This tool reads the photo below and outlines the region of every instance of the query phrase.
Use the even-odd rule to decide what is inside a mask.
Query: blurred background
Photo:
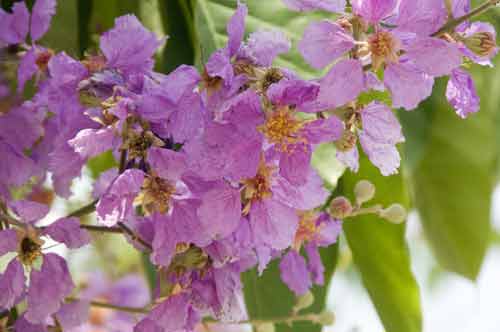
[[[414,326],[387,332],[409,332],[418,330],[420,315],[417,289],[410,272],[414,273],[420,292],[423,331],[428,332],[499,332],[500,328],[500,191],[498,183],[500,80],[500,69],[470,65],[481,98],[481,112],[466,120],[459,119],[447,104],[444,95],[447,80],[438,80],[432,97],[413,112],[398,111],[407,141],[402,149],[404,158],[401,175],[385,179],[368,171],[357,176],[375,181],[381,201],[405,203],[411,211],[406,227],[380,224],[373,220],[346,220],[346,232],[336,246],[323,252],[329,274],[333,274],[328,291],[315,289],[317,302],[313,309],[320,309],[324,304],[336,314],[336,324],[323,330],[335,332],[382,332],[395,327]],[[115,17],[128,13],[136,14],[146,26],[161,36],[170,35],[168,42],[157,56],[157,70],[166,73],[182,63],[200,65],[213,50],[225,44],[225,25],[236,4],[236,0],[59,0],[57,13],[50,31],[41,44],[77,57],[98,52],[98,35],[111,28]],[[106,292],[107,283],[132,276],[125,284],[134,296],[130,304],[140,306],[154,277],[144,257],[139,254],[123,239],[115,235],[94,235],[93,245],[72,253],[59,245],[50,249],[68,257],[77,283],[85,290],[98,279],[102,287],[88,293],[101,298],[113,298],[114,291]],[[250,15],[247,20],[247,32],[263,29],[283,29],[295,45],[308,23],[323,18],[335,18],[329,13],[302,14],[287,11],[280,0],[247,0]],[[52,202],[52,211],[45,219],[48,223],[92,201],[92,184],[101,173],[115,165],[111,155],[107,153],[90,161],[79,179],[73,183],[73,195],[68,202],[50,194],[50,179],[45,185],[44,195]],[[285,302],[292,299],[277,279],[276,267],[272,266],[255,289],[246,290],[246,296],[263,296],[265,317],[287,312],[293,303],[288,303],[286,308],[277,308],[276,299]],[[331,144],[320,147],[314,157],[314,164],[330,189],[341,192],[353,179],[335,159],[335,147]],[[296,50],[277,60],[276,65],[289,67],[307,78],[319,77],[322,73],[315,71],[301,60]],[[77,332],[128,332],[127,318],[124,325],[103,323],[103,312],[95,312],[93,323]],[[480,17],[500,28],[500,7]],[[3,63],[4,76],[11,79],[15,69]],[[374,245],[360,252],[359,241],[369,242]],[[266,288],[275,288],[278,295],[266,297]],[[10,8],[13,0],[1,0],[2,8]],[[4,268],[5,256],[0,262],[0,272]],[[285,325],[279,331],[293,331]],[[92,213],[86,222],[95,222]],[[305,326],[302,331],[314,331]],[[212,332],[223,330],[211,327]],[[363,232],[357,229],[358,222]],[[476,5],[483,1],[472,1]]]

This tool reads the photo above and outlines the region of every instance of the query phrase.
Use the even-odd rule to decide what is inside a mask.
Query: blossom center
[[[176,190],[175,186],[168,180],[161,178],[157,176],[148,176],[144,181],[143,187],[140,198],[143,207],[146,212],[150,214],[154,212],[166,213],[169,211],[170,205],[171,197],[175,194]]]
[[[19,245],[19,250],[18,255],[19,259],[24,265],[31,266],[38,257],[42,256],[42,246],[43,242],[39,239],[36,238],[29,234],[23,236]]]
[[[262,200],[268,198],[272,196],[271,185],[271,176],[274,170],[275,169],[271,166],[266,165],[263,161],[261,161],[256,176],[252,178],[243,180],[244,189],[243,192],[243,201],[245,202],[245,206],[243,210],[243,214],[248,214],[250,210],[251,204],[253,202]]]
[[[369,45],[369,49],[371,53],[372,63],[373,69],[378,70],[384,63],[391,62],[397,62],[398,60],[399,43],[390,32],[384,31],[380,31],[371,36],[368,41]]]
[[[150,131],[144,131],[140,133],[130,130],[124,145],[123,146],[124,149],[128,149],[128,159],[132,160],[136,158],[146,158],[147,152],[148,149],[153,146],[164,146],[163,142],[158,138]]]
[[[316,215],[312,212],[304,212],[300,217],[299,225],[295,237],[294,244],[294,248],[299,249],[304,242],[312,240],[317,232],[318,228],[316,222]]]
[[[264,124],[258,128],[263,133],[270,143],[276,144],[283,152],[289,151],[289,145],[297,144],[303,141],[303,139],[300,135],[300,132],[303,126],[303,122],[296,119],[288,108],[280,108],[269,116]]]
[[[53,52],[46,50],[47,51],[43,51],[37,55],[35,62],[40,71],[45,72],[48,66],[48,64],[53,54]]]

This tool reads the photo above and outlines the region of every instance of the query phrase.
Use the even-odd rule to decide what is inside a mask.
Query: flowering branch
[[[485,12],[491,8],[499,4],[500,0],[488,0],[481,5],[476,8],[472,10],[468,13],[458,18],[449,20],[444,26],[431,36],[440,36],[448,32],[452,31],[458,26],[471,18],[479,15]]]

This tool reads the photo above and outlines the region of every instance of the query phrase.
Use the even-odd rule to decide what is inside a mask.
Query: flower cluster
[[[370,182],[361,182],[357,187],[355,207],[343,197],[332,200],[331,210],[324,207],[330,195],[310,162],[316,145],[334,141],[339,159],[355,172],[358,168],[358,139],[365,154],[384,176],[396,173],[401,160],[396,145],[404,141],[401,127],[390,107],[412,110],[431,93],[435,77],[450,76],[446,96],[461,118],[479,110],[479,101],[470,76],[461,66],[468,61],[486,65],[496,52],[495,32],[489,24],[465,22],[443,31],[450,17],[460,17],[469,13],[469,1],[454,1],[451,14],[443,2],[431,0],[351,0],[352,13],[347,13],[344,0],[283,0],[290,9],[302,11],[319,9],[341,14],[338,19],[313,22],[297,46],[306,61],[315,68],[330,66],[325,76],[315,80],[305,80],[289,69],[273,67],[273,59],[291,49],[291,43],[281,31],[257,31],[244,40],[247,7],[240,3],[227,25],[228,43],[212,54],[201,71],[184,64],[167,75],[153,71],[153,55],[164,42],[143,26],[133,14],[117,18],[114,27],[99,38],[99,52],[78,60],[35,44],[47,31],[56,6],[55,0],[36,0],[31,13],[23,2],[15,2],[11,12],[0,11],[0,55],[19,59],[16,92],[1,84],[10,78],[0,76],[0,97],[7,96],[7,106],[0,109],[0,254],[17,253],[0,276],[0,309],[9,310],[26,299],[28,307],[15,324],[18,331],[46,331],[47,325],[69,331],[81,324],[89,302],[71,300],[75,289],[64,258],[44,251],[44,239],[49,238],[70,248],[79,248],[91,240],[77,217],[66,217],[44,227],[38,223],[49,210],[35,195],[49,174],[56,194],[67,199],[71,194],[70,186],[89,159],[111,152],[119,166],[102,173],[94,185],[95,207],[98,225],[123,232],[136,249],[147,253],[159,274],[150,309],[134,327],[134,332],[166,332],[191,331],[206,315],[227,323],[247,320],[240,274],[255,266],[261,274],[273,259],[280,259],[281,278],[298,297],[307,294],[313,284],[323,285],[323,266],[317,248],[336,243],[344,217],[373,212],[394,223],[404,219],[404,210],[400,206],[361,208],[375,194]],[[357,98],[372,90],[387,91],[393,104],[375,100],[362,104]],[[20,101],[19,96],[33,76],[38,90],[30,100]],[[12,190],[24,186],[33,190],[21,200]],[[24,274],[29,271],[29,284]]]

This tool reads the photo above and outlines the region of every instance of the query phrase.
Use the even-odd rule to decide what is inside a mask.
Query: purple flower
[[[390,109],[386,105],[374,102],[370,104],[360,111],[362,125],[362,129],[359,134],[359,140],[364,151],[373,164],[380,169],[382,175],[387,176],[397,173],[400,163],[400,156],[395,144],[404,142],[404,138],[402,134],[401,125]],[[357,171],[359,165],[357,160],[358,156],[357,148],[356,146],[348,151],[336,153],[340,161],[344,161],[353,171]]]
[[[298,296],[305,294],[314,283],[320,285],[324,283],[324,268],[318,251],[318,247],[325,247],[335,243],[342,229],[342,222],[338,220],[332,220],[327,213],[316,214],[310,210],[301,214],[299,225],[295,237],[293,248],[282,259],[280,263],[281,278],[288,286]],[[303,245],[308,257],[308,262],[298,253]]]
[[[27,310],[24,317],[32,324],[44,323],[47,318],[58,312],[64,299],[72,292],[74,286],[66,264],[65,260],[56,254],[42,252],[44,241],[42,237],[49,237],[72,248],[78,248],[88,243],[90,239],[87,233],[79,228],[79,220],[75,218],[63,219],[59,220],[45,228],[39,228],[33,225],[49,211],[46,207],[38,203],[27,201],[19,201],[11,204],[12,210],[20,217],[23,225],[15,230],[11,229],[0,231],[0,238],[2,243],[0,254],[3,255],[9,252],[17,252],[17,257],[10,262],[5,272],[0,278],[0,289],[4,295],[0,300],[0,307],[4,309],[10,309],[26,296],[28,303]],[[44,259],[40,270],[31,268],[30,281],[26,295],[25,288],[24,266],[29,267],[40,258]],[[46,287],[50,283],[53,287]]]
[[[473,80],[469,73],[461,69],[455,69],[450,77],[446,91],[446,96],[449,102],[454,108],[457,114],[462,118],[466,118],[469,114],[479,112],[480,102]]]
[[[309,289],[312,285],[312,283],[305,259],[295,250],[291,250],[281,259],[280,266],[281,278],[294,293],[298,296],[304,295]]]
[[[313,145],[325,142],[337,140],[341,137],[343,126],[340,120],[333,116],[327,119],[308,121],[301,120],[296,116],[294,107],[300,107],[314,100],[318,94],[319,88],[318,84],[305,81],[284,79],[273,85],[268,89],[268,96],[271,102],[275,105],[275,109],[268,111],[266,115],[266,122],[258,128],[265,138],[267,143],[279,157],[280,163],[280,174],[295,185],[303,185],[307,179]]]
[[[16,2],[12,8],[12,15],[0,9],[0,40],[7,44],[16,44],[24,42],[25,38],[26,38],[29,31],[29,17],[30,15],[25,3],[23,2]]]
[[[354,38],[346,32],[343,27],[336,23],[328,20],[323,20],[321,21],[312,23],[307,27],[301,40],[298,45],[298,48],[305,60],[312,66],[319,69],[326,66],[349,51],[354,47]]]
[[[153,56],[157,49],[164,41],[158,40],[155,34],[144,28],[137,18],[133,15],[126,15],[116,19],[114,28],[102,35],[100,39],[100,48],[106,58],[108,67],[118,69],[125,75],[146,73],[152,70],[153,64]]]
[[[437,31],[441,27],[443,26],[447,18],[447,13],[444,2],[431,0],[423,0],[419,1],[409,0],[401,0],[399,6],[399,14],[394,23],[399,31],[412,32],[420,36],[428,36]]]
[[[376,23],[382,20],[390,15],[395,9],[398,3],[398,0],[354,0],[350,3],[352,3],[353,10],[357,15],[361,16],[371,23]]]

